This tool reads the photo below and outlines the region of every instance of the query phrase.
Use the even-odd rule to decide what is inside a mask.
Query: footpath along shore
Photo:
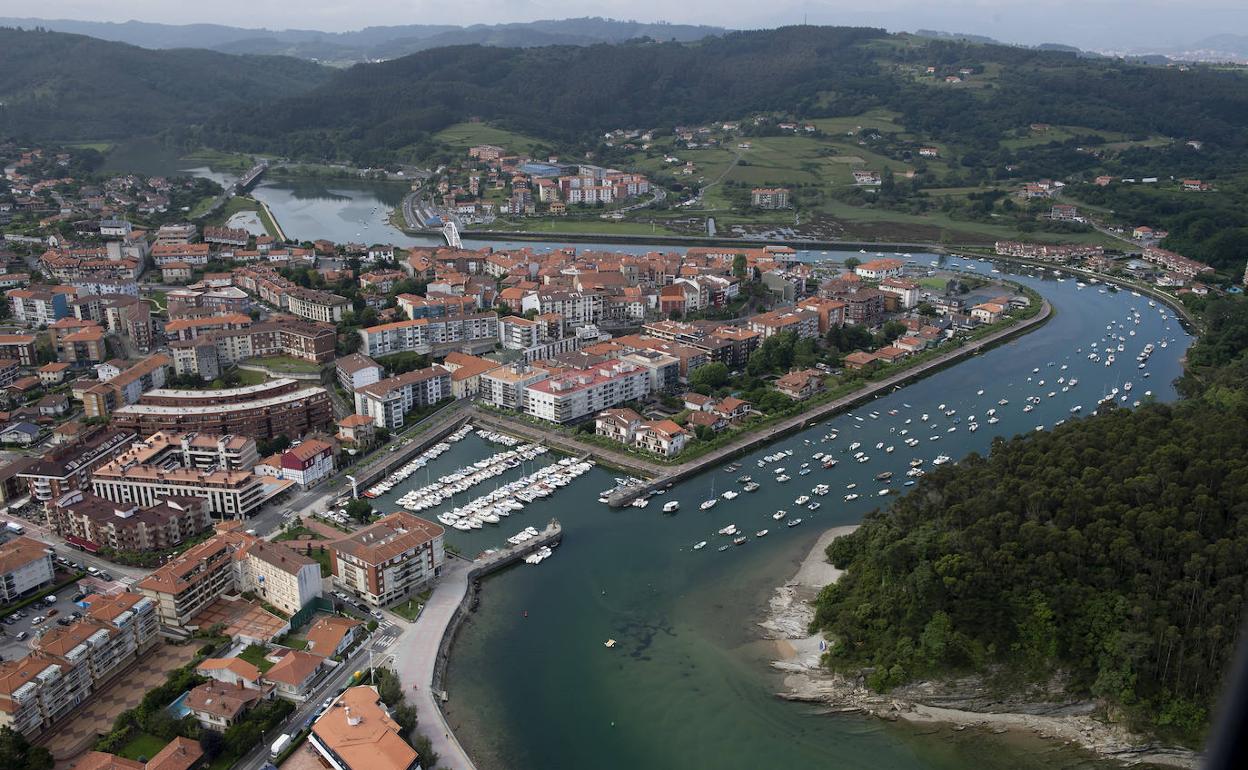
[[[765,638],[774,642],[776,657],[771,666],[783,673],[783,688],[778,697],[788,700],[821,704],[836,713],[863,713],[889,720],[903,719],[915,723],[949,724],[955,730],[978,728],[996,732],[1024,729],[1040,737],[1080,747],[1101,756],[1131,763],[1146,763],[1194,769],[1200,765],[1201,755],[1192,751],[1158,745],[1119,726],[1096,718],[1097,704],[1090,702],[1041,702],[1021,696],[1012,700],[991,692],[978,681],[967,679],[951,682],[923,682],[882,693],[869,689],[861,679],[833,673],[821,666],[822,646],[829,648],[835,641],[807,632],[815,614],[812,602],[824,587],[837,581],[843,573],[827,561],[826,548],[835,538],[855,532],[859,525],[830,528],[819,537],[793,577],[775,590],[764,619],[759,623]]]

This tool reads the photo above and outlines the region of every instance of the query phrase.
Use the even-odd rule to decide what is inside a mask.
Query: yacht
[[[726,500],[732,500],[739,496],[739,493],[733,490],[728,490],[721,494],[721,497]]]
[[[700,504],[700,509],[704,511],[708,510],[714,507],[718,502],[716,498],[710,498]]]
[[[933,460],[933,465],[942,465],[949,462],[952,459],[948,456],[942,454]]]
[[[795,499],[794,504],[800,506],[804,505],[810,501],[810,497],[807,495],[802,495]]]

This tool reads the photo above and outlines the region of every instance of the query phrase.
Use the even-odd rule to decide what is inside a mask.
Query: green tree
[[[54,764],[53,758],[49,750],[45,747],[32,745],[25,736],[6,725],[0,728],[0,767],[7,768],[20,768],[24,770],[51,770]]]
[[[729,379],[729,371],[727,365],[721,362],[711,362],[697,368],[689,375],[690,386],[699,392],[705,394],[709,394],[714,390],[728,383]]]
[[[743,253],[739,253],[734,256],[732,269],[733,273],[738,279],[745,280],[747,268],[747,258]]]
[[[857,257],[852,256],[845,259],[843,263],[846,270],[848,271],[852,271],[862,264],[862,260]]]
[[[369,519],[373,511],[371,504],[362,498],[357,498],[349,502],[346,507],[346,515],[355,520],[361,523],[366,523]]]

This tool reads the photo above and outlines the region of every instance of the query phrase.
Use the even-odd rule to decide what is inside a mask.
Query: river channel
[[[711,470],[678,486],[643,509],[610,510],[596,501],[599,492],[613,486],[613,472],[598,467],[546,500],[480,531],[448,531],[447,540],[468,556],[501,543],[507,535],[556,515],[564,525],[564,544],[540,566],[520,565],[487,582],[480,609],[460,633],[450,666],[448,717],[473,757],[485,768],[832,768],[1077,767],[1098,764],[1079,753],[1018,736],[993,736],[929,727],[921,730],[854,717],[820,715],[811,707],[774,699],[779,679],[767,665],[774,652],[755,627],[774,587],[787,579],[823,529],[857,522],[881,501],[876,474],[893,471],[892,485],[901,492],[910,461],[988,451],[993,437],[1032,431],[1093,411],[1100,397],[1131,382],[1127,407],[1138,398],[1172,399],[1188,337],[1172,315],[1125,291],[1116,293],[1032,273],[1012,276],[1051,299],[1056,317],[1030,334],[744,457],[738,473]],[[473,435],[437,460],[430,472],[434,478],[494,451]],[[750,473],[763,487],[702,513],[699,502],[739,487],[736,478]],[[714,533],[731,522],[751,535],[748,544],[718,551],[729,540]],[[793,504],[820,482],[832,487],[815,512]],[[1086,358],[1111,344],[1117,360],[1112,367]],[[783,448],[793,455],[760,469],[757,459]],[[780,508],[804,522],[790,529],[770,517]],[[1137,369],[1136,356],[1148,341],[1157,347],[1144,370]],[[811,456],[830,451],[840,463],[827,471]],[[850,444],[856,441],[871,460],[854,463]],[[681,503],[677,515],[663,515],[661,505],[673,498]],[[957,264],[987,273],[988,263],[953,260]],[[784,466],[790,482],[776,482],[775,467]],[[426,482],[413,477],[393,494]],[[1121,353],[1107,334],[1125,337]],[[497,479],[502,484],[525,471],[517,469]],[[987,410],[996,408],[999,423],[988,424]],[[1028,396],[1040,399],[1025,413]],[[980,429],[968,431],[972,414]]]
[[[739,768],[978,768],[982,770],[1101,767],[1086,754],[1027,736],[899,725],[853,716],[833,716],[773,697],[780,679],[768,665],[775,652],[756,627],[775,586],[786,581],[824,528],[857,522],[880,503],[878,473],[893,471],[892,485],[901,492],[910,461],[988,452],[992,438],[1043,429],[1086,415],[1115,387],[1128,399],[1172,400],[1189,337],[1170,313],[1127,291],[1113,292],[1048,273],[965,259],[940,259],[940,266],[986,274],[993,269],[1036,289],[1051,301],[1057,313],[1040,329],[742,458],[743,470],[728,474],[717,468],[681,484],[643,509],[612,510],[597,502],[598,493],[613,486],[613,471],[597,467],[547,499],[479,531],[447,531],[447,542],[471,556],[555,515],[564,525],[564,544],[540,566],[519,565],[487,581],[480,609],[462,629],[450,660],[448,718],[479,766],[491,770]],[[404,191],[402,185],[344,180],[297,182],[270,178],[255,189],[292,238],[430,245],[437,240],[405,236],[385,221]],[[377,503],[382,510],[398,509],[395,499],[405,491],[502,449],[471,435]],[[699,502],[739,486],[741,474],[751,474],[763,487],[702,513]],[[729,540],[714,533],[731,522],[750,535],[748,544],[718,551]],[[832,487],[815,512],[794,504],[820,482]],[[1086,357],[1109,344],[1118,360],[1110,367]],[[673,247],[598,244],[594,248],[641,252]],[[755,461],[782,448],[793,455],[760,469]],[[1149,341],[1157,347],[1144,370],[1137,369],[1136,356]],[[804,523],[790,529],[770,517],[778,508]],[[830,451],[840,463],[826,471],[811,455]],[[532,463],[497,478],[500,485],[534,469]],[[663,515],[662,503],[678,499],[679,513]],[[808,251],[800,257],[813,261],[837,255]],[[784,466],[791,481],[776,482],[775,467]],[[871,459],[853,462],[853,442]],[[447,507],[490,490],[483,485]],[[987,410],[994,408],[1000,422],[988,424]],[[566,244],[527,243],[539,250]],[[1029,397],[1040,399],[1025,413]],[[969,431],[972,414],[980,429]]]

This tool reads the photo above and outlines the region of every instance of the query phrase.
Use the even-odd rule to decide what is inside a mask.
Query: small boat
[[[672,513],[678,511],[680,504],[678,500],[672,500],[664,504],[663,509],[662,509],[664,513]]]
[[[733,539],[733,544],[739,546],[744,544],[748,542],[748,538],[744,536],[741,536]]]
[[[858,499],[859,495],[856,493],[852,493],[844,496],[844,501],[849,502]]]
[[[721,494],[721,497],[726,500],[732,500],[739,496],[737,492],[732,490],[728,490]]]
[[[886,496],[892,494],[895,490],[890,488],[886,488],[878,491],[878,496]]]
[[[891,479],[894,474],[890,471],[886,471],[880,473],[875,476],[875,480],[880,481]]]
[[[706,547],[708,541],[700,541],[693,546],[693,550],[700,550]]]
[[[787,515],[787,511],[783,510],[778,510],[772,514],[772,518],[777,521],[782,520]]]
[[[786,525],[788,527],[793,527],[797,526],[802,523],[802,518],[796,518],[787,522]]]
[[[614,648],[617,643],[615,639],[609,639],[604,642],[604,646],[607,648]]]
[[[735,524],[730,524],[718,530],[718,534],[726,536],[730,536],[737,533],[737,529]]]
[[[718,502],[716,498],[710,498],[700,504],[700,509],[704,511],[713,508]]]
[[[765,537],[769,531],[768,529],[763,529],[756,532],[755,537],[760,538]]]
[[[718,548],[719,553],[720,552],[724,552],[728,550],[729,550],[730,546],[728,545],[724,545]]]

